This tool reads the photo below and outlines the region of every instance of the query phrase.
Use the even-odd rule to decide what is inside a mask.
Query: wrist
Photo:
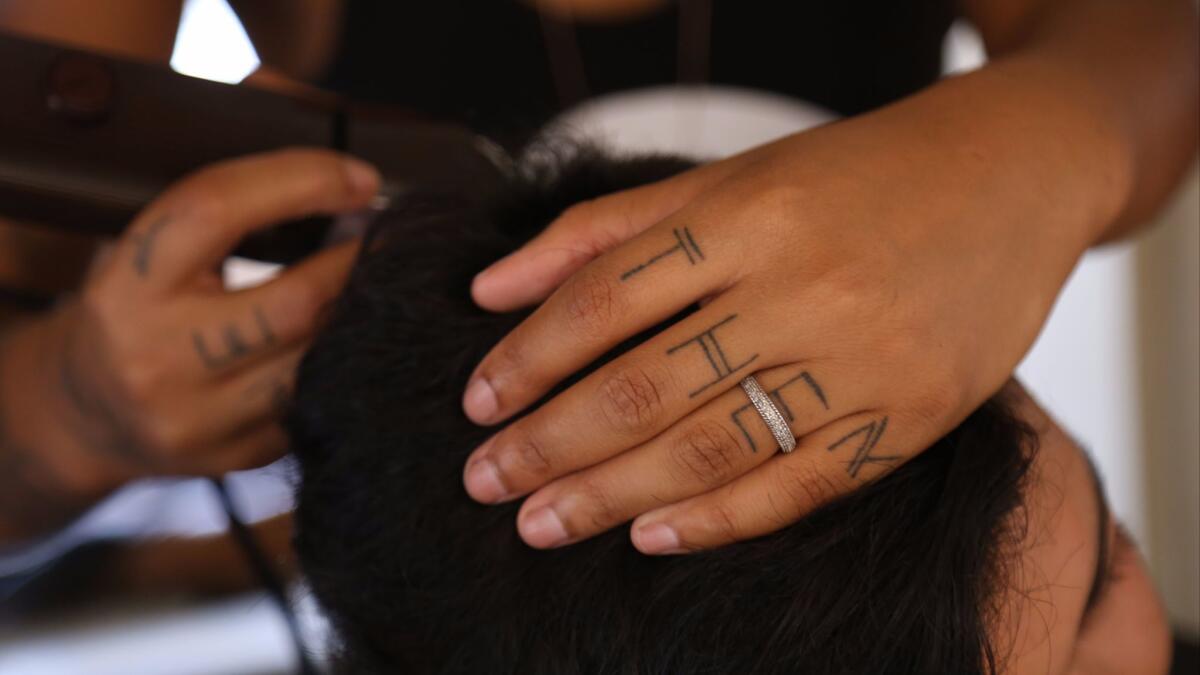
[[[88,443],[83,421],[65,400],[60,383],[65,317],[61,310],[29,322],[10,332],[0,347],[0,368],[4,374],[0,384],[4,389],[0,400],[11,437],[35,456],[48,485],[52,485],[55,496],[63,502],[85,506],[98,500],[128,480],[128,476]]]
[[[913,99],[913,111],[931,137],[944,140],[941,144],[966,170],[986,174],[988,203],[1005,217],[1007,227],[1018,229],[1028,242],[1050,247],[1072,263],[1090,247],[1103,240],[1128,205],[1133,188],[1133,151],[1120,123],[1103,114],[1105,106],[1099,93],[1067,66],[1037,54],[1010,57],[963,76],[950,78]]]

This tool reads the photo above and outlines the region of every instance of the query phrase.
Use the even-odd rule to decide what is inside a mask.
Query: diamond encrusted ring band
[[[758,413],[777,441],[782,452],[789,453],[796,448],[796,440],[789,427],[784,417],[755,378],[751,375],[741,380],[740,385],[747,395],[751,403]]]

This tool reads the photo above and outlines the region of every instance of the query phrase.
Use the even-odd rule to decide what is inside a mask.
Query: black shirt
[[[933,82],[940,73],[942,40],[954,14],[951,0],[822,0],[711,0],[711,20],[704,18],[702,2],[672,3],[641,17],[615,23],[563,23],[544,20],[535,10],[515,0],[350,0],[347,4],[339,50],[322,84],[356,99],[400,104],[437,117],[459,121],[492,134],[531,131],[578,97],[692,79],[765,90],[801,98],[850,116],[901,98]],[[550,59],[553,52],[560,69],[565,62],[569,87],[557,86]],[[709,49],[697,52],[710,30]]]

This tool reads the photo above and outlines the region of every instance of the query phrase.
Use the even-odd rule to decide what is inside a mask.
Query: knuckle
[[[605,378],[600,387],[600,408],[612,427],[623,433],[638,433],[652,428],[663,413],[663,383],[658,376],[645,367],[630,365],[619,368]]]
[[[586,267],[567,286],[565,304],[566,324],[573,334],[580,338],[591,341],[603,336],[607,333],[613,320],[618,316],[620,311],[617,287],[612,281]]]
[[[599,228],[599,234],[606,235],[606,239],[598,244],[606,248],[613,248],[622,240],[632,237],[645,230],[650,223],[639,217],[639,213],[648,209],[637,199],[637,195],[650,193],[639,192],[635,189],[631,191],[608,194],[598,198],[598,207],[602,208],[609,213],[609,222],[606,227]]]
[[[801,461],[782,462],[783,470],[779,472],[777,480],[780,493],[796,508],[796,513],[806,513],[831,501],[847,490],[849,486],[843,481],[832,477],[829,471],[824,471],[811,461]]]
[[[541,482],[553,477],[554,466],[550,455],[545,446],[530,433],[522,431],[511,431],[509,439],[501,445],[495,462],[502,484],[513,488],[528,482],[527,476]]]
[[[740,181],[746,181],[748,188],[752,181],[758,182],[754,187],[754,200],[764,212],[787,213],[804,213],[812,210],[814,203],[820,199],[819,194],[810,186],[803,181],[783,181],[771,179],[764,180],[761,175],[752,178],[748,176],[742,177]]]
[[[493,385],[502,401],[506,392],[512,392],[522,389],[523,374],[530,372],[521,342],[517,339],[516,334],[511,334],[496,345],[479,366],[479,375]]]
[[[611,194],[600,197],[579,202],[564,210],[552,227],[573,233],[576,245],[582,247],[579,251],[581,257],[590,258],[617,245],[621,239],[620,233],[614,227],[607,227],[606,214],[611,215]]]
[[[614,526],[626,520],[616,502],[612,492],[593,480],[583,480],[578,487],[578,492],[587,506],[584,510],[586,514],[584,522],[578,524],[590,532],[605,530]],[[579,534],[578,530],[572,534]]]
[[[735,436],[725,427],[718,423],[706,421],[696,424],[683,432],[674,444],[671,451],[672,463],[680,481],[688,484],[697,483],[709,488],[722,484],[727,478],[733,474],[742,449]]]
[[[852,267],[840,269],[830,274],[825,283],[827,287],[824,294],[836,303],[834,307],[859,320],[866,317],[874,317],[889,310],[896,298],[894,281],[890,281],[886,272],[879,268],[865,267]]]
[[[905,272],[904,261],[898,247],[893,243],[879,238],[867,237],[857,231],[832,234],[828,241],[822,239],[822,254],[813,264],[808,272],[813,281],[812,286],[820,291],[821,296],[828,299],[831,307],[854,317],[872,316],[876,313],[889,311],[900,298],[898,280]]]
[[[704,512],[703,521],[710,533],[717,541],[728,542],[736,541],[741,539],[740,533],[741,529],[738,525],[739,519],[734,509],[725,500],[716,500]]]

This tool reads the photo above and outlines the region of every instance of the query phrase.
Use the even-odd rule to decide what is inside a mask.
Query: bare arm
[[[1119,216],[1095,237],[1097,242],[1123,237],[1148,219],[1168,195],[1196,153],[1198,100],[1197,16],[1192,1],[1181,0],[962,0],[964,14],[978,27],[998,68],[1005,68],[1005,62],[1024,63],[1023,72],[1049,86],[1057,87],[1057,97],[1074,103],[1074,127],[1102,130],[1098,137],[1113,145],[1112,160],[1121,164],[1112,168],[1128,176],[1128,189]]]
[[[126,0],[99,2],[92,0],[0,0],[0,28],[32,37],[71,45],[86,49],[154,62],[168,62],[172,51],[182,3],[176,0]]]

